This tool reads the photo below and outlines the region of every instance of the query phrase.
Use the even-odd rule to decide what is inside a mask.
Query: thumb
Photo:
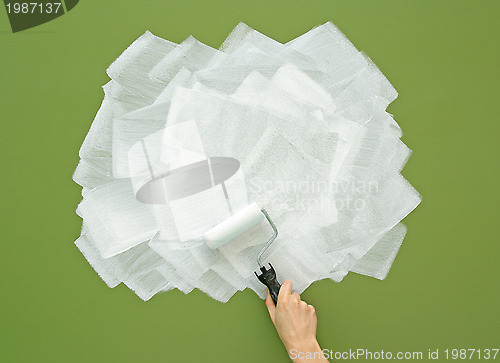
[[[276,307],[271,297],[268,288],[267,290],[266,305],[269,312],[270,317],[274,325],[274,320]]]

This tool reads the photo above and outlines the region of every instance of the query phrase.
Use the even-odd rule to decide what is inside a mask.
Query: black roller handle
[[[277,304],[278,296],[281,285],[276,278],[276,273],[274,269],[270,263],[269,264],[270,268],[266,270],[264,266],[259,269],[263,273],[260,275],[258,275],[257,272],[254,272],[260,282],[267,286],[270,292],[271,297],[275,305]]]

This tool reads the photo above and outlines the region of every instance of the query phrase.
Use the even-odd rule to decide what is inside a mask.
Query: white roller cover
[[[252,203],[222,222],[207,231],[204,235],[205,241],[208,247],[212,249],[216,249],[225,244],[258,223],[264,219],[264,216],[260,209],[256,203]]]

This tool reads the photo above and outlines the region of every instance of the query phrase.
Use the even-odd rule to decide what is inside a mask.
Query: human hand
[[[300,362],[305,361],[309,362],[318,361],[326,361],[316,338],[317,319],[314,307],[301,300],[300,295],[296,292],[292,292],[292,282],[286,279],[279,290],[277,305],[275,306],[268,291],[267,293],[266,304],[272,321],[291,359],[295,362]]]

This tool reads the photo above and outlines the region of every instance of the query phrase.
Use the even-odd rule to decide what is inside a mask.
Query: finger
[[[292,292],[291,295],[292,299],[298,301],[296,302],[300,302],[301,301],[300,294],[296,292]]]
[[[274,325],[274,321],[275,311],[276,307],[272,299],[268,289],[267,288],[266,304],[269,314]]]
[[[310,305],[307,306],[307,307],[311,315],[314,316],[316,315],[316,312],[314,306]]]
[[[284,281],[279,291],[278,298],[278,303],[279,305],[281,300],[282,302],[283,303],[289,302],[288,301],[288,299],[291,293],[292,288],[292,284],[291,280],[288,280],[288,279]]]

